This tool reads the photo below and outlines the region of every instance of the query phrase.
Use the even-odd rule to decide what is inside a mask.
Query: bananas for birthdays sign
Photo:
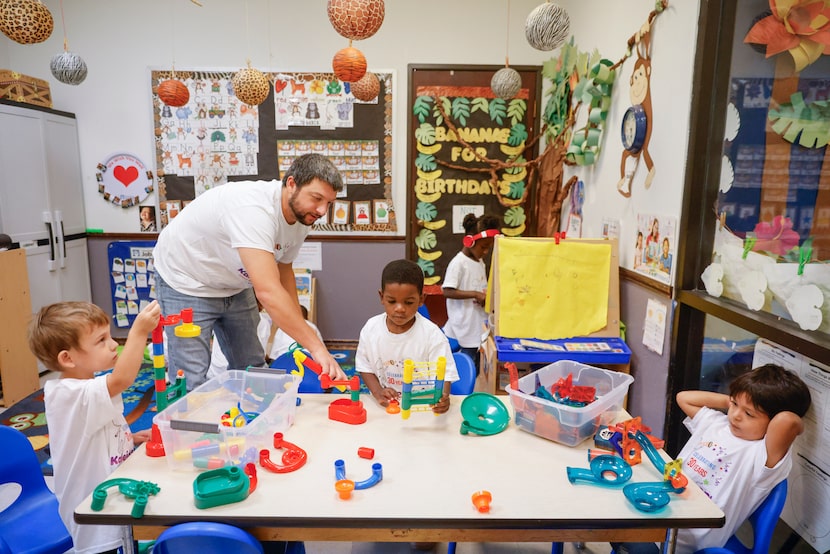
[[[460,222],[467,213],[494,215],[500,219],[502,234],[520,237],[528,226],[530,189],[528,170],[521,164],[535,157],[535,148],[527,147],[535,135],[534,118],[538,93],[538,67],[521,71],[523,87],[514,99],[503,99],[495,96],[488,83],[498,67],[491,69],[473,68],[432,69],[425,70],[413,69],[410,78],[413,83],[410,125],[409,204],[414,212],[408,231],[410,257],[420,265],[426,276],[425,284],[440,284],[449,261],[462,248],[463,230]],[[492,171],[489,161],[512,162],[514,166]]]

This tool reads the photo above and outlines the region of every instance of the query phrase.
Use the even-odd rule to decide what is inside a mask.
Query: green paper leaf
[[[435,234],[432,230],[426,229],[422,229],[415,238],[415,244],[423,250],[430,250],[434,248],[437,243],[437,239]]]
[[[415,136],[418,141],[423,144],[427,146],[434,144],[436,142],[435,133],[435,128],[431,124],[427,123],[422,123],[415,131]]]
[[[483,97],[478,97],[473,99],[471,106],[471,114],[477,111],[481,111],[488,114],[488,109],[489,103],[488,99]]]
[[[508,143],[512,146],[517,146],[521,144],[528,138],[528,134],[525,125],[521,123],[517,123],[511,127],[510,132],[508,138]]]
[[[513,125],[522,121],[526,112],[527,106],[526,101],[522,99],[512,99],[508,104],[507,113],[510,118]]]
[[[418,202],[417,207],[416,205],[415,215],[417,219],[425,221],[430,221],[434,220],[438,213],[437,209],[432,203],[424,202]]]
[[[517,199],[521,198],[524,193],[526,187],[524,181],[511,182],[510,185],[509,190],[506,196],[512,199]]]
[[[524,223],[526,218],[526,215],[523,207],[519,206],[515,206],[510,208],[505,212],[504,219],[505,224],[512,227],[517,227]]]
[[[429,96],[418,96],[415,100],[413,107],[413,115],[417,117],[420,123],[424,123],[429,115],[433,102],[433,98]]]
[[[452,102],[452,117],[459,122],[461,126],[466,126],[467,119],[470,115],[470,102],[468,98],[464,97],[456,97]]]
[[[489,112],[491,119],[499,125],[503,125],[504,119],[507,115],[506,110],[506,105],[504,100],[500,98],[495,98],[489,102]]]
[[[435,264],[431,261],[425,260],[421,258],[418,258],[417,263],[418,265],[426,276],[432,276],[435,272]]]
[[[429,154],[419,153],[417,157],[414,162],[417,167],[423,171],[434,171],[437,167],[437,163],[434,155]]]
[[[443,117],[436,102],[436,106],[433,109],[433,116],[436,120],[435,125],[439,126],[443,124]],[[440,101],[445,113],[451,114],[451,105],[450,100],[446,97],[440,97],[439,101]]]
[[[524,168],[521,166],[513,166],[505,169],[505,172],[509,174],[516,174],[521,172]],[[521,154],[511,161],[517,164],[523,164],[527,161]]]

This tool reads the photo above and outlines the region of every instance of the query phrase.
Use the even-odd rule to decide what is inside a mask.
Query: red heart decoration
[[[119,165],[114,168],[113,173],[114,177],[126,187],[138,178],[139,173],[137,168],[133,166],[126,167]]]
[[[286,81],[280,80],[279,79],[275,81],[275,92],[278,93],[285,89],[288,83]]]

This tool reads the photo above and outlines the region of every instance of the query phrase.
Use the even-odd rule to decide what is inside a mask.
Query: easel
[[[32,308],[29,287],[26,253],[22,248],[8,251],[0,251],[0,312],[0,384],[2,388],[0,396],[0,405],[9,407],[40,388],[37,360],[28,347],[27,338],[27,327],[32,316]]]
[[[518,351],[502,351],[497,349],[495,337],[500,335],[499,307],[504,287],[518,286],[499,274],[500,242],[505,240],[518,241],[526,241],[559,245],[559,239],[549,238],[517,238],[499,237],[495,241],[491,266],[491,301],[490,305],[494,323],[489,336],[483,348],[483,357],[482,372],[479,379],[483,380],[483,390],[492,394],[503,393],[503,388],[500,384],[500,374],[506,374],[503,364],[508,361],[516,362],[520,371],[529,371],[527,359],[533,357],[532,363],[549,363],[562,359],[580,360],[581,352],[570,352],[539,350],[531,353]],[[608,339],[617,339],[620,335],[619,255],[617,241],[613,239],[560,239],[573,243],[603,245],[610,247],[602,250],[609,256],[609,264],[607,306],[605,326],[591,333],[571,339],[575,342],[584,342],[594,338],[599,342]],[[593,352],[589,364],[626,373],[630,372],[630,363],[604,363],[596,361],[600,353]],[[549,294],[569,294],[569,290],[561,288],[549,291]],[[517,263],[532,263],[532,260],[523,260]],[[615,362],[620,357],[616,355]]]

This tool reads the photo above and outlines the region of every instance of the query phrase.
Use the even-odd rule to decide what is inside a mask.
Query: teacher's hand
[[[321,372],[326,374],[333,380],[346,380],[347,376],[341,368],[338,363],[328,351],[324,349],[314,351],[310,352],[311,356],[321,367]]]

